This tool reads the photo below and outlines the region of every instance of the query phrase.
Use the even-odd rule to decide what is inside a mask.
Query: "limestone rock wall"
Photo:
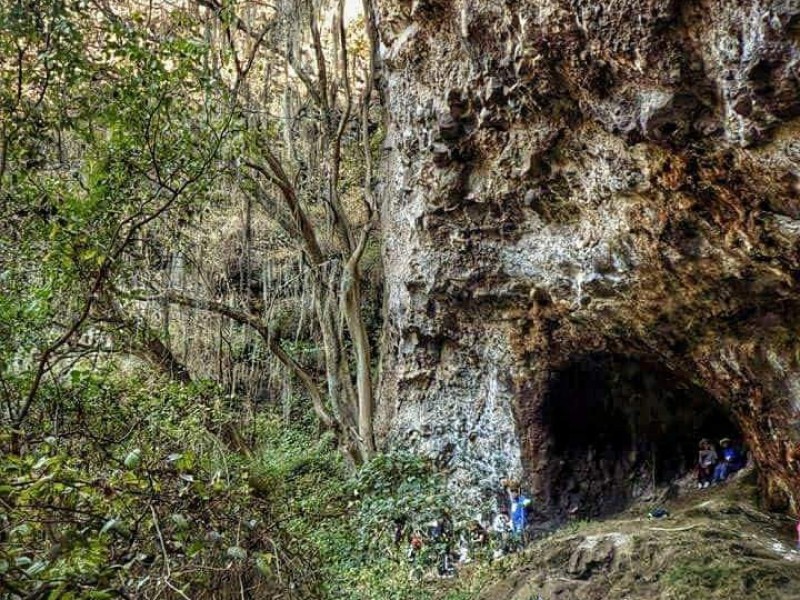
[[[501,476],[522,474],[535,492],[547,487],[548,438],[541,411],[552,372],[587,352],[606,352],[653,361],[702,389],[731,412],[760,468],[763,491],[773,506],[799,508],[800,366],[798,273],[800,225],[800,0],[378,0],[385,88],[390,122],[383,162],[383,226],[387,296],[378,429],[383,442],[418,449],[450,469],[454,481],[477,496],[495,492]]]

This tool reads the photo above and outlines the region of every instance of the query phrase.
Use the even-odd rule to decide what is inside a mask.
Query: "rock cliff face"
[[[635,495],[643,480],[664,480],[693,461],[698,436],[740,437],[758,465],[762,492],[772,508],[800,509],[800,297],[798,291],[800,216],[800,0],[378,0],[390,123],[383,165],[387,327],[382,368],[379,431],[385,443],[415,448],[450,468],[453,481],[476,496],[496,492],[500,476],[520,475],[549,514],[608,512]]]

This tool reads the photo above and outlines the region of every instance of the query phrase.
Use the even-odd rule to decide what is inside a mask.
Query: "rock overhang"
[[[444,447],[453,479],[472,489],[494,485],[489,475],[534,472],[538,434],[528,412],[545,395],[545,382],[560,362],[589,348],[641,353],[691,380],[732,413],[751,445],[763,473],[762,488],[776,506],[797,503],[797,389],[788,383],[798,374],[797,353],[798,186],[797,99],[791,93],[800,49],[791,34],[800,9],[785,2],[696,2],[692,6],[656,0],[607,4],[591,2],[441,3],[421,1],[384,3],[382,28],[389,58],[385,66],[390,127],[384,166],[384,227],[388,303],[381,392],[381,431],[390,440],[402,440],[401,431],[424,423],[446,431],[452,420],[480,421],[480,407],[494,382],[498,411],[463,449],[458,433],[418,448],[434,456]],[[742,113],[746,95],[751,110]]]

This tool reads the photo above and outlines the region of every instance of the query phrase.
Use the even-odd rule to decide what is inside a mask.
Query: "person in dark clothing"
[[[697,471],[698,488],[705,488],[709,486],[713,480],[714,472],[718,459],[717,453],[713,445],[706,439],[702,439],[699,444]]]
[[[473,519],[468,526],[470,543],[476,547],[486,546],[488,544],[489,534],[485,527],[480,522],[478,519]]]
[[[477,555],[489,545],[489,533],[477,517],[468,522],[465,531],[461,533],[459,547],[459,563],[467,563],[471,562],[473,556]]]
[[[448,513],[445,510],[438,519],[431,524],[430,537],[436,550],[438,557],[438,572],[441,577],[452,576],[455,571],[452,565],[452,553],[453,531],[452,521]]]
[[[396,517],[394,520],[394,533],[393,540],[395,547],[398,547],[405,537],[406,525],[406,517]]]
[[[723,438],[720,442],[721,450],[721,460],[715,465],[713,483],[719,483],[723,481],[731,474],[741,469],[745,466],[746,460],[742,453],[736,447],[731,444],[731,440],[727,438]]]

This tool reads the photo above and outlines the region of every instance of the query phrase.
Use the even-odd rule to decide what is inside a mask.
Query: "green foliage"
[[[282,122],[267,117],[257,128],[240,113],[229,82],[218,78],[233,71],[236,50],[225,43],[212,48],[206,24],[192,12],[162,4],[157,18],[125,3],[112,9],[77,0],[17,0],[0,6],[0,72],[0,392],[0,587],[12,597],[84,598],[176,596],[225,598],[246,591],[251,597],[422,598],[404,556],[404,544],[394,545],[393,526],[399,516],[416,528],[438,516],[448,503],[443,484],[429,464],[404,454],[381,455],[355,474],[344,463],[332,438],[318,433],[314,422],[292,424],[264,414],[244,419],[234,397],[202,381],[183,387],[129,375],[131,363],[111,354],[122,349],[115,310],[133,305],[160,273],[148,272],[150,255],[167,255],[184,227],[213,202],[229,193],[215,186],[248,151],[257,157],[263,144],[283,144]],[[364,220],[362,145],[357,135],[345,134],[339,189],[346,211],[356,224]],[[326,172],[310,172],[320,157],[311,157],[297,190],[312,221],[327,223],[327,208],[317,197]],[[320,361],[319,340],[286,338],[283,347],[305,365]],[[230,348],[232,358],[267,365],[264,345],[245,342]],[[277,331],[296,331],[297,311],[291,299],[271,314]],[[380,246],[371,238],[362,266],[374,280],[380,272]],[[384,130],[379,126],[369,139],[373,161],[377,161]],[[226,3],[218,18],[233,24],[237,3]],[[150,330],[143,327],[129,336],[131,343],[147,344]],[[302,118],[313,131],[320,114],[311,110]],[[379,319],[380,302],[372,297],[372,311]],[[367,50],[362,39],[353,59]]]
[[[122,590],[134,598],[157,594],[169,582],[193,598],[226,597],[228,580],[214,573],[236,574],[257,598],[281,592],[295,598],[410,600],[432,597],[437,583],[419,580],[435,570],[437,548],[431,544],[413,565],[406,558],[407,540],[394,544],[395,519],[405,516],[409,529],[421,527],[451,507],[441,478],[428,462],[403,452],[380,455],[356,472],[350,471],[329,435],[318,436],[313,419],[289,426],[280,418],[264,415],[248,426],[259,447],[248,457],[226,448],[227,430],[238,423],[237,410],[213,385],[201,383],[185,387],[120,377],[114,370],[76,369],[66,386],[44,386],[43,401],[31,415],[31,433],[24,438],[25,453],[11,452],[13,435],[4,434],[0,459],[0,501],[4,509],[2,526],[9,534],[0,544],[0,579],[20,596],[37,594],[79,598]],[[466,579],[446,590],[455,599],[468,592]]]
[[[264,445],[251,466],[250,480],[256,495],[267,500],[275,518],[283,522],[292,539],[301,540],[305,568],[316,573],[319,597],[353,600],[411,600],[431,597],[436,584],[419,582],[420,576],[435,571],[437,548],[432,543],[426,546],[418,561],[410,563],[407,558],[407,534],[414,529],[425,529],[430,521],[453,509],[442,478],[427,461],[411,454],[399,452],[380,454],[354,473],[350,474],[329,438],[315,439],[311,425],[289,429],[281,422],[275,421],[264,429]],[[395,545],[395,527],[399,518],[405,521],[402,539]]]
[[[131,289],[130,275],[137,258],[136,244],[152,224],[168,216],[191,215],[202,201],[215,172],[208,167],[217,159],[235,113],[218,109],[226,104],[209,101],[220,96],[201,59],[207,50],[201,29],[175,22],[174,35],[158,40],[134,12],[128,21],[78,0],[22,1],[0,5],[0,55],[14,58],[0,67],[0,231],[0,333],[7,342],[0,351],[0,397],[5,408],[3,419],[22,426],[31,403],[37,400],[40,378],[71,350],[64,342],[77,340],[86,333],[108,289]]]
[[[356,498],[353,506],[357,508],[361,545],[371,554],[381,549],[374,547],[385,542],[386,538],[393,533],[393,525],[398,520],[403,520],[409,529],[423,529],[426,524],[440,517],[443,512],[451,510],[449,498],[446,493],[443,480],[433,469],[431,464],[415,455],[403,452],[392,452],[378,455],[361,469],[355,479],[353,492]]]
[[[81,597],[118,589],[128,590],[130,594],[160,585],[153,576],[180,565],[182,574],[173,576],[173,585],[207,585],[208,575],[202,565],[223,565],[232,557],[230,548],[246,546],[267,535],[257,502],[251,497],[242,460],[224,449],[217,430],[232,417],[213,388],[206,385],[186,388],[156,387],[150,382],[124,381],[93,372],[76,372],[69,386],[44,390],[57,411],[57,416],[35,412],[38,435],[25,438],[26,451],[23,455],[7,450],[12,446],[9,434],[0,441],[6,449],[0,458],[0,500],[4,508],[3,525],[10,532],[0,545],[0,564],[4,565],[3,582],[19,595],[48,593],[53,597]]]
[[[769,559],[774,558],[768,555],[756,558],[756,555],[730,556],[728,547],[722,545],[718,547],[699,544],[695,547],[686,549],[684,553],[669,565],[662,577],[664,597],[680,599],[689,598],[727,598],[743,596],[763,598],[774,597],[775,591],[796,578],[789,564],[769,565]],[[740,547],[736,550],[741,553],[744,549]]]
[[[703,590],[715,590],[735,576],[738,569],[736,564],[709,564],[702,562],[693,562],[681,561],[671,567],[664,575],[665,583],[677,591],[691,592],[693,594],[699,594]]]

